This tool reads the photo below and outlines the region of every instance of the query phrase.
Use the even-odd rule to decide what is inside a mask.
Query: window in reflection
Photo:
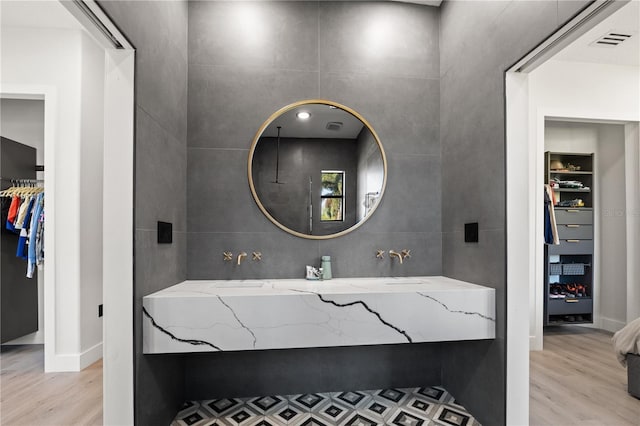
[[[321,171],[321,221],[342,221],[344,217],[344,193],[343,189],[344,179],[344,171]]]

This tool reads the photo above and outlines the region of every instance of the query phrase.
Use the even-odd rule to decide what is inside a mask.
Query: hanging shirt
[[[555,217],[554,202],[554,195],[550,186],[545,184],[544,195],[544,240],[546,244],[552,244],[556,245],[559,244],[559,239]]]
[[[28,209],[31,204],[33,197],[29,196],[22,201],[14,222],[14,229],[18,230],[22,229],[27,212]]]
[[[31,218],[28,239],[28,250],[27,277],[31,279],[38,261],[38,246],[37,241],[38,229],[40,225],[40,220],[43,213],[44,203],[44,192],[37,195],[33,212]]]
[[[30,226],[32,211],[33,213],[33,207],[35,203],[35,197],[29,197],[29,201],[27,205],[26,212],[22,220],[22,224],[18,224],[17,221],[16,228],[17,230],[19,225],[21,230],[18,240],[16,255],[18,257],[26,260],[28,257],[28,249],[27,245],[28,235],[28,230]]]
[[[17,233],[14,226],[14,222],[17,215],[21,200],[19,196],[14,196],[12,199],[7,218],[6,225],[6,229],[13,232]]]

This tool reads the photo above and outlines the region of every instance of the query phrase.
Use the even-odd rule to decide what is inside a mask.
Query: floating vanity
[[[144,354],[279,349],[294,348],[389,344],[489,339],[495,338],[495,289],[443,277],[376,278],[348,278],[325,281],[311,281],[295,279],[185,281],[143,298],[143,326]]]

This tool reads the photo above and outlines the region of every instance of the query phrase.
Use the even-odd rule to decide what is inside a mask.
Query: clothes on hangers
[[[17,231],[18,230],[22,229],[24,223],[24,219],[26,215],[28,206],[29,206],[32,197],[28,196],[26,197],[25,197],[20,206],[14,222],[14,227]]]
[[[559,244],[559,239],[555,215],[554,205],[555,203],[555,197],[553,191],[549,185],[545,183],[544,196],[544,239],[545,243],[551,245],[551,244],[555,245]]]
[[[36,267],[39,263],[41,264],[44,257],[43,246],[43,231],[42,231],[44,220],[44,193],[39,193],[36,198],[34,211],[31,217],[31,222],[28,237],[28,252],[27,277],[32,279]]]
[[[44,261],[44,193],[42,187],[24,186],[19,185],[7,189],[0,192],[0,196],[12,198],[8,208],[5,226],[10,231],[19,234],[16,250],[16,257],[27,260],[26,276],[32,279],[36,266],[42,266]],[[7,205],[3,203],[3,209]]]

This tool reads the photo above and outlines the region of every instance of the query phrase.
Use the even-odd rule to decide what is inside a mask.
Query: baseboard
[[[44,344],[44,333],[40,331],[35,332],[15,339],[8,342],[3,343],[3,345],[29,345]]]
[[[81,353],[75,354],[54,354],[48,357],[45,345],[45,372],[78,372],[102,358],[103,343],[101,342]]]
[[[542,339],[534,335],[530,335],[529,338],[529,350],[532,351],[539,351],[543,350]]]
[[[95,362],[99,360],[103,357],[103,344],[104,343],[100,342],[87,350],[80,354],[79,365],[81,370],[87,367]]]
[[[618,331],[623,328],[626,324],[625,322],[604,317],[600,316],[600,328],[607,331],[614,333]]]

